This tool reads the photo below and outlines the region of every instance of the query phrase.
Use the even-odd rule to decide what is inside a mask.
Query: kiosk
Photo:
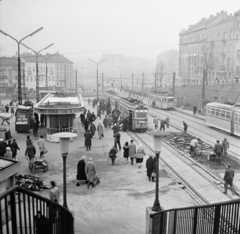
[[[15,127],[16,132],[29,132],[31,128],[31,121],[32,107],[30,106],[20,106],[20,105],[16,108],[16,112]]]
[[[47,140],[51,142],[59,142],[59,138],[55,137],[53,134],[61,132],[74,132],[74,121],[75,115],[78,119],[80,114],[84,108],[83,100],[81,94],[56,92],[54,93],[49,93],[35,105],[34,110],[37,113],[46,115]]]

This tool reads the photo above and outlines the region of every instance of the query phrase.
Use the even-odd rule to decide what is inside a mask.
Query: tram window
[[[220,114],[220,110],[218,109],[216,109],[216,116],[218,116],[219,118]]]
[[[221,110],[221,118],[226,118],[226,112],[223,110]]]
[[[215,113],[215,108],[211,108],[211,115],[213,115],[214,117]]]
[[[240,122],[239,115],[238,113],[235,113],[235,121],[236,123]]]
[[[207,107],[207,114],[211,114],[211,108],[209,107]]]
[[[231,112],[227,111],[226,112],[226,119],[229,120],[231,119]]]
[[[168,98],[168,102],[173,102],[173,98]]]

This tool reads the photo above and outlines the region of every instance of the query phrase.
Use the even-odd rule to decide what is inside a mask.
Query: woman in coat
[[[100,120],[97,128],[99,138],[100,140],[103,136],[103,126],[101,122]]]
[[[113,146],[109,153],[109,156],[112,161],[112,167],[114,164],[115,160],[117,156],[116,153],[117,155],[117,151],[115,147],[116,146]]]
[[[94,136],[96,131],[96,127],[93,121],[90,126],[90,131],[92,135],[93,136]]]
[[[133,162],[136,155],[136,146],[133,142],[133,140],[131,140],[129,146],[129,156],[131,160],[131,165],[133,165]]]
[[[92,158],[89,158],[89,160],[85,167],[85,173],[87,177],[88,182],[87,186],[89,190],[89,186],[92,185],[93,188],[94,186],[93,182],[95,178],[97,173],[96,174],[96,169]]]
[[[142,149],[142,145],[140,143],[138,150],[137,149],[136,163],[138,163],[139,168],[141,168],[144,156],[145,154],[146,156],[146,154],[143,148]]]
[[[86,130],[88,131],[84,133],[85,141],[85,146],[87,151],[90,150],[91,150],[91,141],[92,135],[90,131],[91,130]]]
[[[40,153],[40,157],[41,159],[44,155],[45,146],[45,142],[42,135],[41,135],[37,143],[39,147]]]
[[[146,161],[147,175],[149,179],[150,182],[151,179],[151,177],[153,182],[154,180],[153,176],[152,178],[152,173],[154,170],[154,163],[153,156],[151,155],[149,155],[149,157]]]
[[[127,164],[129,156],[129,146],[128,142],[125,142],[125,143],[123,147],[123,152],[124,150],[123,155],[125,163],[126,164]]]
[[[77,177],[77,182],[76,186],[80,186],[80,181],[85,181],[87,184],[87,179],[85,171],[86,163],[85,164],[86,157],[84,156],[82,156],[78,163],[77,168],[77,174],[76,179]]]
[[[225,137],[224,140],[222,142],[223,152],[223,156],[227,156],[227,151],[229,147],[229,143]]]

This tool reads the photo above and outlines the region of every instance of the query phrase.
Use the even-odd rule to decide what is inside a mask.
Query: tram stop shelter
[[[37,113],[42,115],[42,114],[46,115],[46,119],[47,139],[50,142],[59,142],[59,138],[53,136],[53,134],[61,132],[73,132],[74,118],[75,116],[79,117],[80,113],[84,110],[84,105],[83,100],[81,94],[56,92],[54,93],[49,93],[44,97],[35,105],[34,110]]]

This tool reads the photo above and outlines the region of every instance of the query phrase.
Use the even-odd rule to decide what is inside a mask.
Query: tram
[[[111,103],[112,110],[113,109],[117,109],[120,111],[123,118],[129,118],[129,129],[135,131],[146,131],[148,128],[148,111],[146,107],[145,107],[143,103],[139,103],[139,101],[130,97],[129,98],[125,98],[121,97],[110,91],[107,91],[109,92],[103,94],[103,99],[107,100],[106,101]]]
[[[207,125],[224,131],[229,133],[233,135],[240,136],[240,104],[230,105],[218,103],[212,102],[214,103],[209,103],[206,105],[206,109],[205,120]]]
[[[162,109],[168,110],[169,109],[174,109],[174,97],[172,96],[167,95],[169,94],[164,95],[166,94],[150,93],[148,96],[148,105],[153,106],[153,101],[155,101],[155,107]]]

